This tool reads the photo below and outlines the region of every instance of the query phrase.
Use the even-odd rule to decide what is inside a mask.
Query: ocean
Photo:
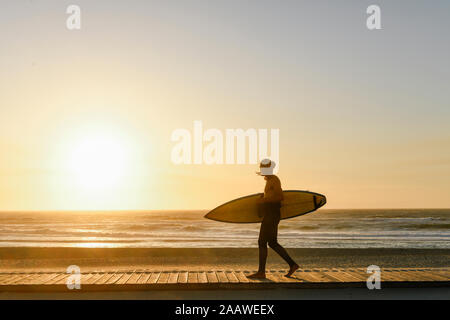
[[[123,212],[0,212],[0,247],[128,247],[132,248],[171,247],[256,247],[259,229],[259,224],[233,224],[216,222],[203,218],[204,211],[165,211]],[[341,210],[323,209],[317,212],[287,220],[281,220],[279,228],[279,242],[286,247],[299,248],[450,248],[450,209],[405,209]]]

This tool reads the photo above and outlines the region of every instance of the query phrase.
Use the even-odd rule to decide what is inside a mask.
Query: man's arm
[[[270,181],[268,181],[268,186],[267,190],[264,194],[264,197],[262,198],[262,202],[268,203],[281,202],[283,199],[283,195],[281,187],[278,183]]]

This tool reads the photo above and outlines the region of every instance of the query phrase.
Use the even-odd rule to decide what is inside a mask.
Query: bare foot
[[[295,264],[296,265],[291,266],[289,271],[288,272],[285,276],[286,277],[291,277],[294,272],[298,269],[299,269],[299,265]]]
[[[258,272],[247,276],[247,278],[252,279],[265,279],[266,277],[265,272]]]

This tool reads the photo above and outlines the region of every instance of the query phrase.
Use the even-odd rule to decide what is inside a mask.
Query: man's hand
[[[266,199],[264,197],[264,193],[260,193],[259,196],[259,198],[257,198],[257,203],[265,203],[266,201]]]

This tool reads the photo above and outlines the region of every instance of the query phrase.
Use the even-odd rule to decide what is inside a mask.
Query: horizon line
[[[147,212],[162,211],[166,212],[183,211],[210,211],[214,209],[114,209],[110,210],[106,209],[95,209],[91,210],[89,209],[85,209],[75,210],[67,209],[57,210],[59,209],[51,210],[1,210],[0,208],[0,213],[45,213],[70,212],[74,213],[79,212],[99,212],[97,213],[113,212],[117,213],[124,212]],[[382,207],[378,208],[321,208],[316,211],[331,210],[450,210],[450,208],[436,207],[426,207],[428,208],[420,207],[411,207],[393,208]]]

